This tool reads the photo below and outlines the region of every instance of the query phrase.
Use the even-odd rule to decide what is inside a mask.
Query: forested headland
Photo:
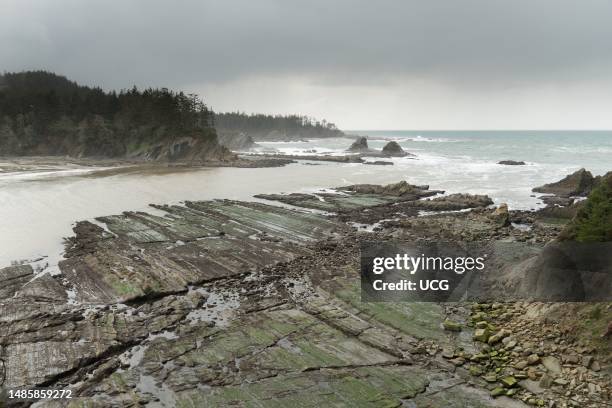
[[[120,157],[124,156],[156,159],[164,157],[171,159],[192,154],[194,145],[213,149],[211,158],[222,158],[230,153],[217,144],[212,112],[197,95],[171,91],[165,88],[140,90],[136,87],[118,92],[80,85],[62,76],[43,71],[0,74],[0,155],[67,155],[77,157]]]
[[[191,159],[198,158],[226,160],[232,158],[231,153],[218,143],[217,130],[221,136],[222,143],[231,147],[237,145],[250,146],[248,140],[295,140],[320,137],[336,137],[344,135],[334,124],[324,120],[320,121],[301,115],[284,115],[248,114],[236,112],[215,114],[197,95],[173,91],[166,88],[151,88],[140,90],[135,87],[119,91],[106,91],[98,87],[83,86],[60,75],[43,71],[0,74],[0,156],[58,156],[113,158],[120,157],[152,159]]]

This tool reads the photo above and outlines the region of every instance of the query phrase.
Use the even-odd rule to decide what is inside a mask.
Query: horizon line
[[[493,132],[525,132],[529,131],[534,132],[606,132],[612,132],[612,128],[608,129],[339,129],[344,132],[356,132],[383,131],[388,132],[399,131],[422,132],[438,132],[442,131],[463,132],[486,132],[484,131]]]

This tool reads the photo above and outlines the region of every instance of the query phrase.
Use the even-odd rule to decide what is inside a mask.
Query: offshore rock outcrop
[[[436,190],[429,190],[429,186],[425,185],[412,185],[404,181],[402,181],[397,183],[384,185],[360,184],[337,188],[341,191],[347,191],[362,194],[369,194],[386,196],[405,197],[410,194],[412,200],[415,195],[417,198],[426,197],[442,193],[444,191]]]
[[[503,161],[499,161],[498,164],[503,165],[507,165],[516,166],[521,165],[525,165],[527,164],[523,161],[507,160],[501,160]]]
[[[351,145],[347,150],[347,152],[356,153],[363,153],[370,152],[371,150],[368,145],[366,137],[361,137],[351,144]]]
[[[346,163],[362,163],[368,165],[393,165],[393,162],[385,161],[366,161],[363,159],[368,157],[377,158],[404,157],[414,157],[415,155],[404,151],[396,142],[389,142],[381,151],[369,148],[365,137],[361,137],[351,144],[347,150],[347,154],[342,156],[326,154],[322,155],[303,154],[297,155],[271,154],[257,154],[252,156],[259,156],[269,158],[296,160],[319,161]]]
[[[563,197],[578,196],[587,196],[595,184],[595,179],[591,173],[583,168],[557,182],[534,188],[531,191],[548,194],[552,194]]]
[[[404,157],[410,155],[409,153],[405,152],[402,148],[398,143],[394,141],[389,141],[383,148],[381,153],[385,156],[392,157]]]
[[[392,165],[395,163],[388,161],[380,161],[376,160],[378,161],[367,161],[363,163],[366,165]]]

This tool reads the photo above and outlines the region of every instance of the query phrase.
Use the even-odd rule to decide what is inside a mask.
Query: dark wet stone
[[[505,160],[501,160],[503,161],[499,161],[498,164],[503,165],[509,165],[513,166],[520,165],[525,165],[527,164],[523,161]]]
[[[383,147],[382,152],[383,155],[391,157],[402,157],[410,155],[409,153],[405,152],[402,148],[397,142],[393,141],[392,141],[390,142],[389,142]]]
[[[369,146],[368,148],[367,138],[365,137],[361,137],[356,140],[351,145],[347,150],[347,152],[358,153],[366,152],[370,151]]]

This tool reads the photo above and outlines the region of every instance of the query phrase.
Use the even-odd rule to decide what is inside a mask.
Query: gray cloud
[[[308,98],[328,97],[345,103],[351,97],[344,95],[349,88],[357,92],[373,88],[373,92],[392,94],[395,101],[398,90],[422,92],[411,96],[419,99],[431,97],[432,89],[413,85],[420,83],[446,88],[449,93],[459,92],[462,100],[476,102],[481,95],[517,88],[567,85],[611,90],[612,76],[612,2],[604,0],[575,1],[567,0],[360,1],[334,0],[293,1],[289,0],[150,1],[4,0],[0,14],[0,69],[12,71],[39,68],[54,70],[82,82],[110,88],[145,86],[195,87],[222,101],[224,109],[236,87],[262,79],[277,89],[269,89],[277,101],[262,100],[261,108],[279,111],[302,106],[294,100],[283,100],[281,87],[296,86],[309,87]],[[245,100],[254,100],[247,106],[238,99],[234,106],[257,112],[254,95],[243,95]]]

